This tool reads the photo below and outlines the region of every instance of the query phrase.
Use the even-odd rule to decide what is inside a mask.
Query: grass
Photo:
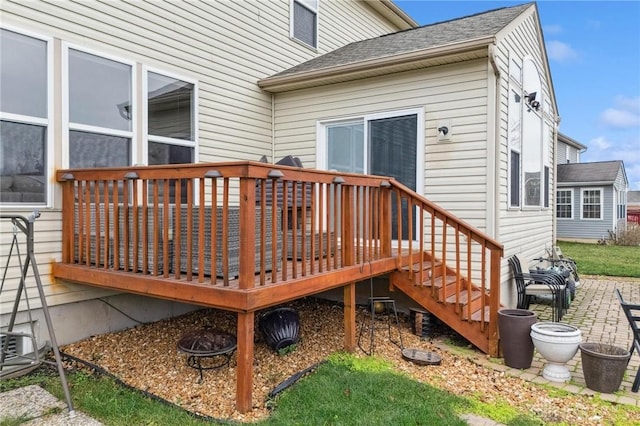
[[[558,242],[558,245],[566,257],[570,257],[574,259],[578,267],[579,274],[610,276],[625,277],[636,277],[640,278],[640,247],[636,246],[626,246],[606,245],[566,242]]]
[[[273,411],[268,419],[253,423],[257,426],[294,425],[385,425],[389,424],[410,425],[466,425],[459,415],[465,413],[475,413],[514,426],[541,425],[542,421],[522,413],[505,403],[489,404],[481,402],[481,398],[464,398],[416,381],[394,370],[390,364],[376,357],[357,358],[350,354],[336,353],[325,363],[321,364],[314,373],[304,378],[268,402]],[[95,375],[80,371],[72,371],[67,376],[75,408],[108,425],[184,425],[189,426],[212,424],[212,420],[195,417],[183,410],[123,386],[108,377]],[[0,381],[0,392],[32,384],[40,385],[64,402],[64,396],[56,370],[46,365],[25,377]],[[26,418],[0,419],[0,426],[17,426],[30,420]],[[216,423],[237,424],[232,422],[217,421]]]

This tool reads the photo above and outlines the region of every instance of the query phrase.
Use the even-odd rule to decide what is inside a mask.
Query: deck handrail
[[[448,275],[455,279],[454,294],[447,296],[447,292],[439,298],[454,301],[456,305],[463,306],[464,311],[457,312],[464,318],[470,318],[476,313],[480,313],[477,317],[485,334],[490,341],[497,342],[497,312],[500,306],[501,260],[504,254],[503,246],[496,240],[397,181],[390,180],[391,187],[395,193],[397,205],[410,205],[415,208],[407,209],[405,229],[414,229],[414,222],[421,231],[417,239],[418,249],[413,251],[413,239],[408,239],[409,255],[408,269],[410,273],[416,271],[416,285],[430,280],[432,296],[438,297],[435,282],[437,276],[445,283]],[[481,307],[476,307],[466,299],[461,304],[463,291],[469,299],[473,291],[480,291]],[[440,271],[423,277],[423,265],[427,262],[438,265]],[[397,233],[400,233],[403,226],[403,215],[398,215]],[[448,237],[454,237],[453,248],[448,243]],[[466,240],[465,248],[461,246],[461,237]],[[425,235],[430,237],[428,244],[424,242]],[[489,318],[486,318],[486,307],[489,307]],[[425,224],[425,215],[429,221]]]
[[[258,274],[260,285],[278,282],[391,256],[391,250],[381,215],[385,177],[323,171],[246,161],[236,162],[59,170],[56,176],[63,188],[63,263],[77,264],[205,283],[228,285],[236,277],[240,288],[251,289]]]
[[[63,249],[62,262],[216,285],[228,286],[235,278],[239,289],[253,289],[258,276],[258,285],[281,282],[357,265],[364,269],[376,260],[395,257],[397,268],[415,269],[420,281],[435,280],[436,274],[424,278],[421,265],[428,261],[439,264],[439,276],[456,278],[455,301],[459,301],[461,290],[476,288],[488,297],[492,315],[500,305],[500,266],[503,249],[500,243],[394,179],[386,177],[308,169],[249,161],[61,170],[55,175],[63,188]]]

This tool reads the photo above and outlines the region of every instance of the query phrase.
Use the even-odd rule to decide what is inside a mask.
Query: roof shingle
[[[351,64],[373,59],[380,58],[462,42],[495,35],[534,3],[527,3],[521,5],[497,9],[465,17],[423,26],[349,44],[323,55],[283,71],[273,76],[281,76]]]

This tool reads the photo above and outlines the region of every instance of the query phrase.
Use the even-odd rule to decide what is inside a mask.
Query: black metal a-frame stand
[[[41,215],[37,210],[27,217],[17,215],[1,214],[0,220],[9,220],[13,225],[13,236],[0,286],[0,294],[2,294],[7,274],[11,266],[12,256],[17,259],[20,272],[19,282],[11,315],[6,331],[0,332],[0,336],[4,337],[0,355],[0,378],[9,377],[15,377],[29,372],[43,363],[54,363],[44,359],[43,354],[39,354],[39,347],[37,342],[27,290],[27,278],[34,278],[48,330],[51,347],[54,353],[55,359],[70,415],[74,414],[72,402],[46,299],[34,254],[34,222]],[[14,331],[15,322],[22,298],[23,292],[31,329],[30,333]],[[33,345],[33,353],[23,354],[10,349],[10,342],[17,339],[30,339]],[[23,256],[20,252],[20,244],[26,245],[26,252]],[[23,235],[26,241],[21,244],[19,235]],[[28,277],[30,266],[32,275]]]

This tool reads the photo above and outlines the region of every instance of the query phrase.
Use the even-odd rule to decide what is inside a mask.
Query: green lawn
[[[562,249],[563,255],[574,259],[578,267],[579,274],[611,276],[624,277],[636,277],[640,278],[640,247],[636,246],[627,246],[605,245],[565,242],[558,242],[558,246]]]

